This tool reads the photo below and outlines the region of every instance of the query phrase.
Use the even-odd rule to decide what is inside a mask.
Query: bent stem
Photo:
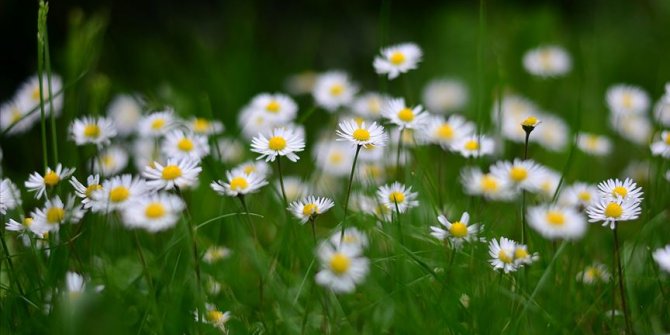
[[[619,292],[620,290],[621,303],[623,311],[626,329],[626,333],[633,334],[627,307],[624,283],[621,255],[619,245],[617,229],[618,231],[618,225],[615,225],[615,228],[611,231],[613,231],[614,244],[614,257],[617,264],[618,280]]]
[[[342,224],[340,240],[340,245],[344,237],[344,233],[346,225],[350,195],[353,181],[353,178],[357,161],[362,145],[357,145],[357,147],[351,169],[349,179],[345,201],[344,206],[344,212]]]

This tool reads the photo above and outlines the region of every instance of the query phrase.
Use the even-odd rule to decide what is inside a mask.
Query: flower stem
[[[310,218],[310,221],[309,219],[311,225],[313,240],[315,245],[317,244],[316,233],[315,229],[315,225],[316,217],[312,217],[314,218]]]
[[[282,172],[281,165],[281,157],[277,156],[277,166],[281,190],[282,195],[284,203],[284,207],[288,207],[288,203],[284,185]]]
[[[357,145],[357,147],[351,169],[348,185],[347,192],[344,205],[344,214],[342,224],[340,240],[340,245],[344,237],[344,233],[346,225],[350,195],[353,181],[353,178],[357,161],[362,145]]]
[[[400,154],[402,149],[403,139],[403,134],[405,130],[405,127],[401,127],[398,138],[398,144],[396,156],[396,178],[399,179],[400,177]]]
[[[617,265],[618,279],[618,284],[620,293],[621,301],[625,322],[626,329],[626,333],[633,334],[627,307],[625,290],[624,283],[624,279],[622,266],[621,255],[619,247],[618,235],[617,231],[619,226],[615,224],[615,228],[613,230],[615,261]]]

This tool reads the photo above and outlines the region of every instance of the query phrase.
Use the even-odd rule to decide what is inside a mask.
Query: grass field
[[[265,333],[392,334],[657,334],[670,332],[670,248],[668,208],[670,195],[670,65],[670,4],[663,1],[528,4],[522,1],[442,4],[304,2],[281,7],[260,1],[184,5],[168,2],[156,17],[118,14],[128,3],[60,7],[40,1],[31,9],[30,42],[36,46],[0,80],[0,178],[0,241],[0,334],[260,334]],[[24,8],[11,1],[7,8]]]

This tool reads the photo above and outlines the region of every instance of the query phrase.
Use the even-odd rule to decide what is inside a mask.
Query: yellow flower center
[[[182,138],[178,143],[177,145],[178,149],[184,152],[189,152],[193,149],[194,145],[191,139],[187,138]]]
[[[343,254],[338,252],[333,255],[330,260],[330,267],[333,272],[337,275],[341,275],[347,272],[350,266],[351,261],[347,256]]]
[[[343,243],[350,244],[356,243],[358,242],[358,238],[353,235],[349,234],[345,234],[345,235],[342,241]]]
[[[275,113],[275,114],[279,112],[281,106],[280,105],[277,101],[273,100],[266,105],[266,109],[268,112]]]
[[[389,195],[389,199],[391,202],[400,204],[401,203],[405,200],[405,196],[404,193],[398,191],[394,191]]]
[[[558,226],[562,226],[565,222],[565,217],[563,213],[556,211],[548,211],[546,215],[546,219],[550,224]]]
[[[162,179],[169,180],[173,180],[182,176],[182,171],[180,167],[176,165],[168,165],[163,168],[162,175]]]
[[[612,191],[612,195],[616,196],[625,197],[627,196],[628,192],[628,190],[622,186],[616,186]]]
[[[464,147],[466,150],[471,151],[475,151],[479,149],[479,142],[475,140],[469,140],[465,143]]]
[[[453,139],[454,135],[454,130],[448,123],[444,123],[437,129],[436,133],[438,138],[450,140]]]
[[[64,219],[65,215],[65,212],[63,208],[57,207],[52,207],[47,210],[47,211],[46,215],[48,223],[52,224],[56,224],[60,222]]]
[[[86,189],[85,194],[87,198],[90,198],[93,193],[94,192],[103,188],[102,187],[100,184],[90,184]]]
[[[303,215],[308,216],[310,216],[314,214],[318,214],[318,208],[316,204],[310,203],[309,204],[305,204],[303,208]]]
[[[36,86],[33,90],[31,96],[33,100],[38,101],[39,101],[40,97],[40,90],[39,86]]]
[[[209,129],[210,125],[208,121],[206,119],[200,118],[196,118],[193,122],[193,128],[195,132],[200,133],[206,133]]]
[[[495,177],[492,176],[487,174],[487,175],[483,176],[480,182],[481,188],[486,192],[495,192],[498,190],[499,186],[498,182]]]
[[[109,167],[113,166],[115,161],[113,156],[108,154],[109,155],[104,155],[102,158],[102,164],[107,167]]]
[[[527,118],[522,122],[522,126],[530,127],[534,127],[538,123],[538,119],[536,117],[532,116],[531,116]]]
[[[96,124],[87,124],[84,128],[84,136],[91,138],[97,138],[100,134],[101,130],[99,126]]]
[[[116,203],[124,201],[128,198],[130,194],[129,189],[124,186],[117,186],[110,191],[109,195],[110,201]]]
[[[338,164],[342,162],[344,158],[344,156],[339,152],[332,152],[329,158],[329,162],[333,164]]]
[[[280,151],[286,148],[286,141],[283,137],[279,136],[275,136],[270,138],[268,143],[269,149],[273,150],[274,151]]]
[[[458,238],[462,238],[467,236],[468,234],[467,226],[463,223],[459,222],[456,222],[452,223],[449,229],[449,233],[453,236]]]
[[[370,134],[368,130],[361,128],[359,128],[355,130],[352,135],[355,140],[360,141],[368,141],[370,138]]]
[[[244,173],[248,175],[256,171],[256,170],[255,166],[250,164],[250,165],[245,166],[243,169]]]
[[[517,166],[515,166],[511,168],[509,172],[509,176],[512,180],[516,182],[520,182],[526,179],[528,175],[528,174],[527,170],[523,167]]]
[[[11,124],[13,124],[19,121],[22,117],[21,111],[17,108],[13,108],[11,112],[10,123]]]
[[[581,191],[578,195],[578,199],[584,202],[589,202],[591,199],[591,195],[589,192],[585,191]]]
[[[623,94],[622,99],[622,103],[625,108],[632,108],[633,106],[633,96],[631,93],[627,92]]]
[[[500,250],[498,254],[498,258],[504,263],[509,264],[513,262],[513,260],[512,256],[507,253],[503,250]]]
[[[585,271],[585,276],[588,280],[592,281],[599,277],[600,277],[600,272],[597,268],[593,267],[588,267]]]
[[[159,130],[163,128],[166,122],[165,120],[161,118],[158,118],[154,120],[153,121],[151,124],[151,128],[154,130]]]
[[[665,135],[664,142],[668,145],[670,145],[670,133],[669,133]]]
[[[224,313],[216,310],[211,310],[207,312],[206,316],[207,320],[208,320],[213,323],[220,323],[223,318],[224,320]]]
[[[622,206],[616,203],[610,202],[606,207],[604,211],[605,216],[611,218],[618,218],[623,214],[623,210]]]
[[[49,186],[54,186],[59,183],[60,179],[60,176],[56,173],[53,171],[48,171],[50,172],[46,173],[43,179],[45,184]]]
[[[410,122],[415,118],[413,110],[409,108],[403,108],[403,109],[399,111],[397,115],[400,120],[404,122]]]
[[[231,179],[230,184],[230,188],[235,191],[238,191],[246,189],[248,187],[248,183],[246,179],[242,177],[235,177]]]
[[[32,225],[33,221],[33,219],[29,217],[27,217],[23,219],[22,224],[27,227],[30,227]]]
[[[396,51],[390,55],[389,60],[392,64],[397,65],[399,65],[405,62],[406,57],[405,56],[402,52],[398,51]]]
[[[528,257],[529,255],[525,248],[516,248],[514,254],[514,258],[519,259],[524,259]]]
[[[333,96],[340,96],[344,91],[344,86],[340,84],[335,84],[330,87],[330,94]]]
[[[165,214],[165,208],[162,203],[156,202],[152,202],[147,205],[145,209],[145,216],[151,219],[157,219],[163,217]]]

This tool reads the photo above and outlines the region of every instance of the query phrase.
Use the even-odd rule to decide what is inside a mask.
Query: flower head
[[[640,203],[632,199],[626,200],[622,198],[617,198],[603,197],[586,209],[587,214],[589,218],[589,222],[598,222],[603,221],[602,226],[608,226],[612,229],[615,229],[616,223],[623,221],[636,220],[639,216],[641,211],[640,207]]]
[[[198,176],[202,169],[199,165],[199,161],[188,158],[182,158],[180,159],[168,159],[165,165],[155,162],[151,165],[145,168],[143,175],[147,180],[147,186],[154,190],[158,190],[162,189],[169,190],[176,187],[181,188],[187,188],[196,186],[198,182]]]
[[[76,223],[84,216],[84,211],[75,206],[74,197],[70,196],[67,200],[67,204],[63,202],[58,195],[52,198],[47,200],[44,207],[36,209],[32,212],[30,216],[33,220],[30,229],[40,236],[52,231],[59,231],[60,225],[66,222]]]
[[[667,272],[670,272],[670,245],[667,245],[663,248],[657,249],[652,254],[653,258],[657,263],[661,269]]]
[[[200,160],[209,154],[210,148],[206,136],[189,133],[179,130],[173,130],[166,134],[165,138],[162,144],[162,149],[166,157],[177,159],[187,158],[193,160]]]
[[[304,150],[305,144],[303,135],[295,130],[287,128],[274,128],[267,137],[262,134],[260,134],[252,139],[252,151],[261,154],[257,159],[261,159],[265,158],[268,162],[274,161],[279,156],[286,156],[290,161],[295,162],[299,160],[299,157],[296,153]]]
[[[354,143],[355,145],[370,146],[375,146],[377,147],[386,145],[387,137],[383,127],[375,122],[367,126],[364,121],[359,123],[354,120],[346,120],[339,123],[339,128],[336,132],[338,136],[338,141],[348,141]]]
[[[331,199],[322,197],[309,196],[301,200],[292,202],[288,208],[293,215],[300,220],[303,224],[310,220],[312,220],[318,216],[324,213],[334,206],[334,203]]]
[[[164,111],[155,112],[144,117],[139,121],[138,126],[138,131],[140,136],[147,137],[157,137],[161,136],[165,134],[176,125],[176,120],[174,113],[171,109],[168,109]]]
[[[415,43],[404,43],[381,49],[381,56],[375,57],[373,64],[375,71],[379,74],[387,74],[390,80],[398,77],[400,73],[404,73],[417,68],[418,63],[421,61],[422,55],[421,49]]]
[[[600,263],[593,263],[592,265],[586,266],[584,270],[579,272],[577,275],[577,280],[590,285],[600,282],[606,283],[610,281],[611,275],[606,266]]]
[[[464,83],[458,80],[444,78],[446,79],[438,79],[430,81],[423,89],[422,100],[427,109],[432,113],[439,113],[443,114],[461,110],[465,107],[469,99],[469,95],[468,90]]]
[[[544,78],[562,76],[568,73],[571,69],[571,59],[569,54],[561,47],[549,45],[530,50],[523,56],[523,64],[525,68],[530,74]]]
[[[320,285],[329,288],[336,293],[349,293],[354,291],[357,284],[361,283],[365,278],[368,272],[369,266],[369,260],[360,255],[361,249],[341,247],[331,244],[329,240],[320,243],[317,249],[317,254],[321,264],[321,269],[316,276],[316,282]]]
[[[416,192],[411,192],[412,186],[408,187],[398,182],[395,182],[390,185],[384,185],[379,188],[377,192],[377,195],[379,202],[392,211],[396,210],[402,213],[406,212],[409,208],[417,207],[419,203],[416,199],[418,195]]]
[[[204,118],[194,117],[186,124],[189,130],[195,134],[200,135],[208,136],[215,135],[219,134],[223,132],[225,128],[221,122],[216,120],[209,120]]]
[[[572,240],[581,238],[585,234],[587,226],[585,217],[572,207],[566,207],[554,205],[539,205],[541,206],[531,207],[528,210],[528,223],[530,227],[536,230],[539,234],[548,239],[567,239]]]
[[[350,104],[358,90],[358,86],[351,82],[348,75],[346,73],[339,71],[332,71],[319,75],[313,88],[312,94],[317,104],[325,109],[329,112],[333,112],[339,108]]]
[[[185,207],[184,202],[179,196],[163,192],[149,194],[149,195],[137,198],[132,202],[123,210],[122,215],[124,225],[129,228],[140,228],[153,233],[173,227],[179,219],[181,214]]]
[[[30,175],[29,180],[25,182],[25,187],[29,190],[27,191],[36,192],[35,198],[41,198],[46,192],[47,187],[53,187],[59,184],[61,180],[66,179],[74,173],[75,169],[73,168],[65,168],[59,163],[54,171],[49,166],[43,176],[36,172]]]
[[[123,209],[135,200],[145,195],[149,190],[146,182],[142,179],[133,176],[129,174],[116,176],[102,182],[102,188],[92,191],[90,197],[90,206],[94,212],[110,212],[119,209]]]
[[[598,184],[598,189],[602,198],[609,200],[615,200],[620,199],[640,203],[643,199],[642,197],[643,193],[642,188],[637,186],[637,185],[631,178],[627,178],[623,181],[616,179],[609,179]]]
[[[106,118],[85,117],[80,119],[75,119],[70,126],[70,137],[74,140],[77,145],[94,144],[100,147],[110,143],[110,139],[117,135],[117,131],[112,121],[111,121]]]
[[[474,134],[472,135],[466,136],[455,142],[451,144],[450,148],[452,151],[459,152],[462,156],[467,158],[472,157],[476,157],[485,156],[493,154],[494,149],[495,145],[493,140],[487,136],[483,135],[478,135]]]
[[[382,111],[382,115],[393,123],[403,128],[413,129],[423,127],[425,124],[429,115],[428,113],[424,111],[422,106],[420,105],[412,107],[406,105],[404,98],[387,99],[387,100],[383,106]]]
[[[471,242],[481,240],[477,236],[480,230],[480,226],[477,224],[469,224],[470,217],[468,213],[464,212],[458,221],[451,222],[444,216],[440,214],[437,218],[438,221],[444,228],[437,226],[430,226],[432,236],[442,241],[448,239],[455,248],[460,248],[464,242]]]
[[[226,172],[226,182],[220,180],[212,182],[210,185],[213,190],[221,195],[234,196],[244,195],[256,192],[263,186],[267,185],[267,181],[260,175],[255,172],[247,173],[241,169],[235,169]]]
[[[664,158],[670,158],[670,131],[665,130],[661,134],[661,138],[657,141],[651,144],[650,147],[651,151],[654,156],[660,156]]]

